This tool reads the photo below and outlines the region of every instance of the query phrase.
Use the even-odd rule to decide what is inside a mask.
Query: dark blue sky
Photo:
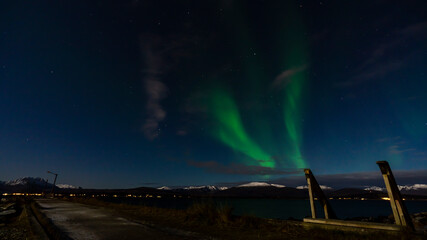
[[[319,174],[378,171],[375,161],[387,159],[395,170],[414,170],[427,169],[427,22],[425,1],[396,2],[382,1],[290,1],[286,3],[279,1],[181,1],[118,1],[112,4],[101,1],[74,1],[70,3],[20,3],[5,0],[0,6],[0,181],[25,176],[48,177],[46,170],[60,172],[58,182],[87,187],[125,187],[202,184],[279,179],[306,166]],[[220,132],[230,126],[237,131],[230,114],[237,111],[246,135],[231,143]],[[270,159],[256,159],[262,149]],[[306,165],[296,165],[297,151]],[[290,122],[296,126],[294,139],[289,127]],[[296,100],[295,109],[290,110],[289,99]],[[262,165],[268,161],[275,165]]]

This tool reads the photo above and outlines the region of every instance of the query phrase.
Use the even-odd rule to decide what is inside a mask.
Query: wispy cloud
[[[389,153],[392,154],[401,154],[405,152],[409,152],[416,151],[416,149],[414,148],[402,148],[402,146],[397,144],[395,145],[389,146],[388,149]]]
[[[427,21],[423,21],[425,22],[421,22],[410,25],[398,31],[398,33],[402,34],[403,35],[409,36],[421,34],[427,34],[426,32],[427,28]]]
[[[377,139],[376,142],[384,145],[388,145],[387,150],[388,153],[394,155],[401,154],[407,152],[411,152],[415,154],[415,155],[419,155],[417,149],[412,147],[408,147],[408,145],[406,141],[399,136],[395,136],[397,137],[388,137]]]
[[[271,85],[272,88],[275,89],[281,89],[285,87],[291,82],[291,78],[292,76],[301,72],[305,70],[306,68],[306,66],[301,66],[299,67],[292,68],[284,71],[276,77],[276,78]]]
[[[188,165],[204,169],[210,172],[216,173],[236,175],[278,175],[293,174],[300,173],[300,170],[283,170],[266,167],[260,166],[248,166],[243,164],[239,164],[233,163],[227,166],[220,163],[216,161],[206,161],[202,162],[200,161],[188,160],[187,163]]]
[[[168,36],[161,37],[157,35],[143,34],[140,37],[140,46],[143,64],[141,72],[143,75],[143,81],[147,96],[146,111],[146,118],[142,128],[145,135],[148,139],[153,140],[159,136],[160,128],[160,122],[164,121],[167,115],[167,112],[160,102],[168,96],[168,88],[162,77],[173,70],[183,58],[189,57],[192,51],[190,49],[197,40],[197,37],[180,35]]]
[[[337,87],[350,87],[362,84],[369,81],[383,78],[387,75],[402,68],[404,64],[402,56],[397,59],[389,54],[407,41],[424,37],[427,31],[427,22],[421,22],[409,25],[395,32],[394,37],[389,41],[381,43],[374,49],[372,51],[369,57],[358,67],[357,74],[348,80],[342,81],[336,84]]]
[[[144,124],[142,128],[144,133],[147,138],[151,140],[155,139],[158,135],[159,123],[164,120],[166,116],[166,112],[161,105],[161,100],[167,96],[167,91],[168,89],[164,83],[160,81],[161,70],[162,64],[162,58],[160,53],[155,51],[153,45],[149,43],[145,42],[142,46],[142,53],[144,57],[146,67],[144,71],[145,72],[144,81],[145,88],[147,96],[146,111],[147,116]]]
[[[391,72],[392,72],[399,69],[403,66],[403,62],[401,61],[391,61],[389,62],[388,62],[377,64],[373,67],[369,67],[363,71],[359,74],[349,80],[337,83],[337,86],[342,87],[349,87],[353,86],[358,85],[371,80],[374,79],[382,78]]]

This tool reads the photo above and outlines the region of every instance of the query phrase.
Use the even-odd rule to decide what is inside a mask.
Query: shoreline
[[[207,204],[197,204],[185,210],[167,209],[143,206],[131,205],[120,203],[109,203],[93,198],[75,198],[71,199],[56,199],[53,201],[67,202],[98,209],[107,213],[113,214],[132,222],[134,222],[162,232],[175,233],[184,233],[196,236],[203,236],[209,239],[333,239],[421,239],[425,238],[427,233],[420,235],[411,233],[358,229],[325,229],[314,224],[308,224],[298,220],[290,220],[268,219],[245,215],[246,216],[237,216],[232,214],[230,208],[224,207],[220,208]],[[14,224],[8,224],[0,228],[0,229],[13,228]],[[47,221],[41,224],[46,231],[46,225],[55,225]],[[29,206],[30,201],[26,201],[23,206]],[[32,203],[37,209],[37,204]]]
[[[258,217],[245,215],[241,216],[232,215],[230,209],[220,209],[207,205],[197,205],[186,210],[166,209],[151,207],[112,203],[107,203],[96,199],[91,198],[87,199],[73,199],[67,201],[71,201],[106,208],[113,211],[117,211],[133,219],[140,219],[162,225],[172,227],[178,227],[186,230],[203,229],[202,233],[210,234],[214,233],[213,236],[220,230],[227,235],[219,235],[220,239],[239,239],[237,236],[247,236],[245,239],[259,239],[252,237],[260,234],[266,237],[262,239],[274,239],[287,237],[287,239],[332,239],[334,235],[338,239],[357,239],[361,238],[368,239],[417,239],[418,235],[411,235],[410,233],[411,238],[405,238],[408,236],[398,232],[382,231],[367,229],[360,229],[355,231],[350,229],[344,230],[328,229],[323,229],[318,226],[311,224],[307,224],[300,220],[287,220],[260,218]],[[237,229],[239,235],[233,235]],[[170,221],[172,219],[176,220]]]

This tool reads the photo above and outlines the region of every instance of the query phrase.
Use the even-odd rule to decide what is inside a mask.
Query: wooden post
[[[312,214],[312,218],[316,218],[315,207],[314,198],[314,194],[315,194],[322,205],[324,210],[325,218],[328,219],[337,219],[336,215],[333,210],[328,201],[322,190],[316,180],[310,169],[304,169],[305,174],[308,185],[308,189],[309,193],[311,210]]]
[[[307,177],[307,174],[311,174],[310,172],[308,173],[306,173],[306,178],[308,186],[309,195],[310,203],[312,218],[316,218],[316,212],[314,198],[313,191],[312,189],[310,177]],[[306,170],[310,171],[309,169]]]
[[[390,167],[387,161],[376,161],[381,171],[386,187],[390,201],[391,206],[392,210],[395,220],[396,224],[402,226],[407,227],[411,230],[415,230],[413,224],[405,205],[403,201],[395,180]]]

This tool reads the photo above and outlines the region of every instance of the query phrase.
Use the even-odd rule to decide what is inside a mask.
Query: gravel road
[[[87,240],[110,239],[154,239],[158,240],[169,239],[195,239],[195,236],[184,235],[168,231],[164,231],[136,222],[134,222],[117,215],[111,211],[102,208],[52,199],[42,199],[36,201],[40,206],[40,212],[50,219],[59,229],[73,239],[78,240],[83,239]]]

